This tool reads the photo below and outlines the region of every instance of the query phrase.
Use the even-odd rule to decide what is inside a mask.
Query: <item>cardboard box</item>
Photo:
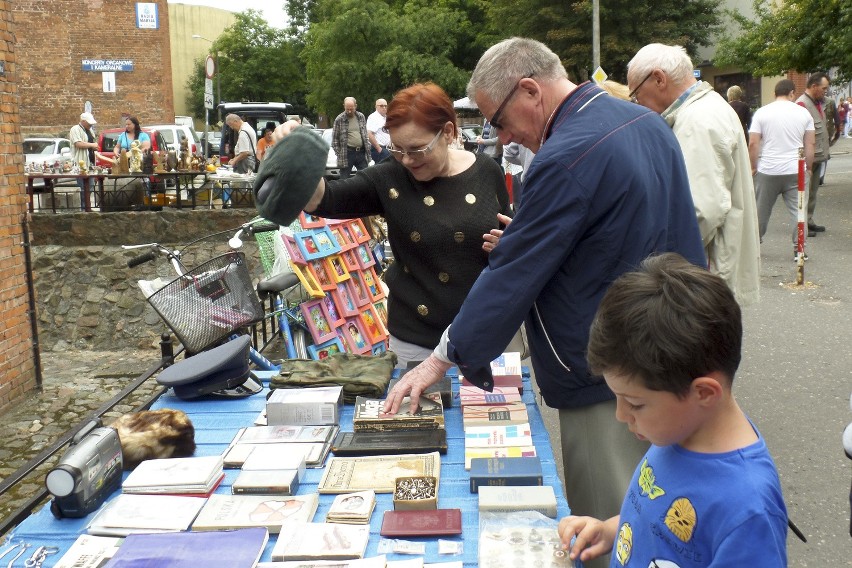
[[[396,479],[393,500],[394,510],[398,511],[413,510],[433,510],[437,509],[437,501],[438,481],[436,477],[432,476],[422,476],[420,477],[402,477]]]
[[[342,389],[341,385],[331,387],[299,388],[289,389],[281,388],[273,390],[266,403],[267,417],[267,424],[271,426],[276,425],[339,425],[340,416],[343,402]]]

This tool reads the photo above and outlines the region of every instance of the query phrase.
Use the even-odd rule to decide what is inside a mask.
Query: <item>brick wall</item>
[[[142,125],[174,122],[174,114],[167,0],[158,0],[159,30],[137,29],[136,24],[136,0],[15,0],[6,4],[11,6],[17,30],[17,51],[20,63],[19,76],[21,130],[24,136],[43,134],[66,136],[70,127],[77,123],[86,101],[91,101],[98,130],[121,126],[121,113],[126,112],[138,116]],[[82,59],[133,60],[133,71],[116,71],[116,93],[104,93],[101,71],[82,71]]]
[[[3,64],[3,72],[0,76],[0,308],[3,314],[0,330],[0,412],[36,386],[25,256],[22,246],[26,199],[23,180],[23,157],[20,152],[21,139],[19,105],[19,68],[20,54],[16,45],[16,26],[13,20],[10,1],[0,0],[0,60]]]

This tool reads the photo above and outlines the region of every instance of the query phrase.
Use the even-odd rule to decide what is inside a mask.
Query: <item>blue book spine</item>
[[[539,457],[498,457],[496,458],[475,458],[471,459],[470,478],[470,491],[477,494],[480,486],[541,486],[543,482],[541,463]]]

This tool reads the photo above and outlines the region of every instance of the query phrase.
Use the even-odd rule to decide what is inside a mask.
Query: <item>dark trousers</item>
[[[385,146],[381,146],[381,151],[377,152],[374,147],[371,146],[370,148],[372,160],[373,160],[375,164],[379,163],[390,156],[390,153]]]
[[[368,168],[368,163],[366,149],[362,148],[359,150],[347,148],[347,167],[341,168],[340,175],[341,180],[352,176],[352,169],[353,165],[359,171]]]

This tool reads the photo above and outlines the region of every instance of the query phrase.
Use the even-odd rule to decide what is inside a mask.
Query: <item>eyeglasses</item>
[[[653,70],[648,73],[642,81],[629,93],[628,97],[630,101],[634,103],[639,104],[638,98],[636,96],[637,93],[642,86],[653,74]]]
[[[425,158],[428,154],[432,152],[436,143],[443,131],[438,131],[430,143],[421,149],[404,151],[395,148],[392,142],[387,145],[387,148],[392,155],[397,159],[401,161],[405,157],[407,156],[415,160]]]
[[[489,122],[493,128],[502,129],[504,128],[502,124],[501,117],[511,99],[520,86],[520,82],[524,79],[531,78],[533,74],[528,74],[519,79],[513,88],[499,106]]]

